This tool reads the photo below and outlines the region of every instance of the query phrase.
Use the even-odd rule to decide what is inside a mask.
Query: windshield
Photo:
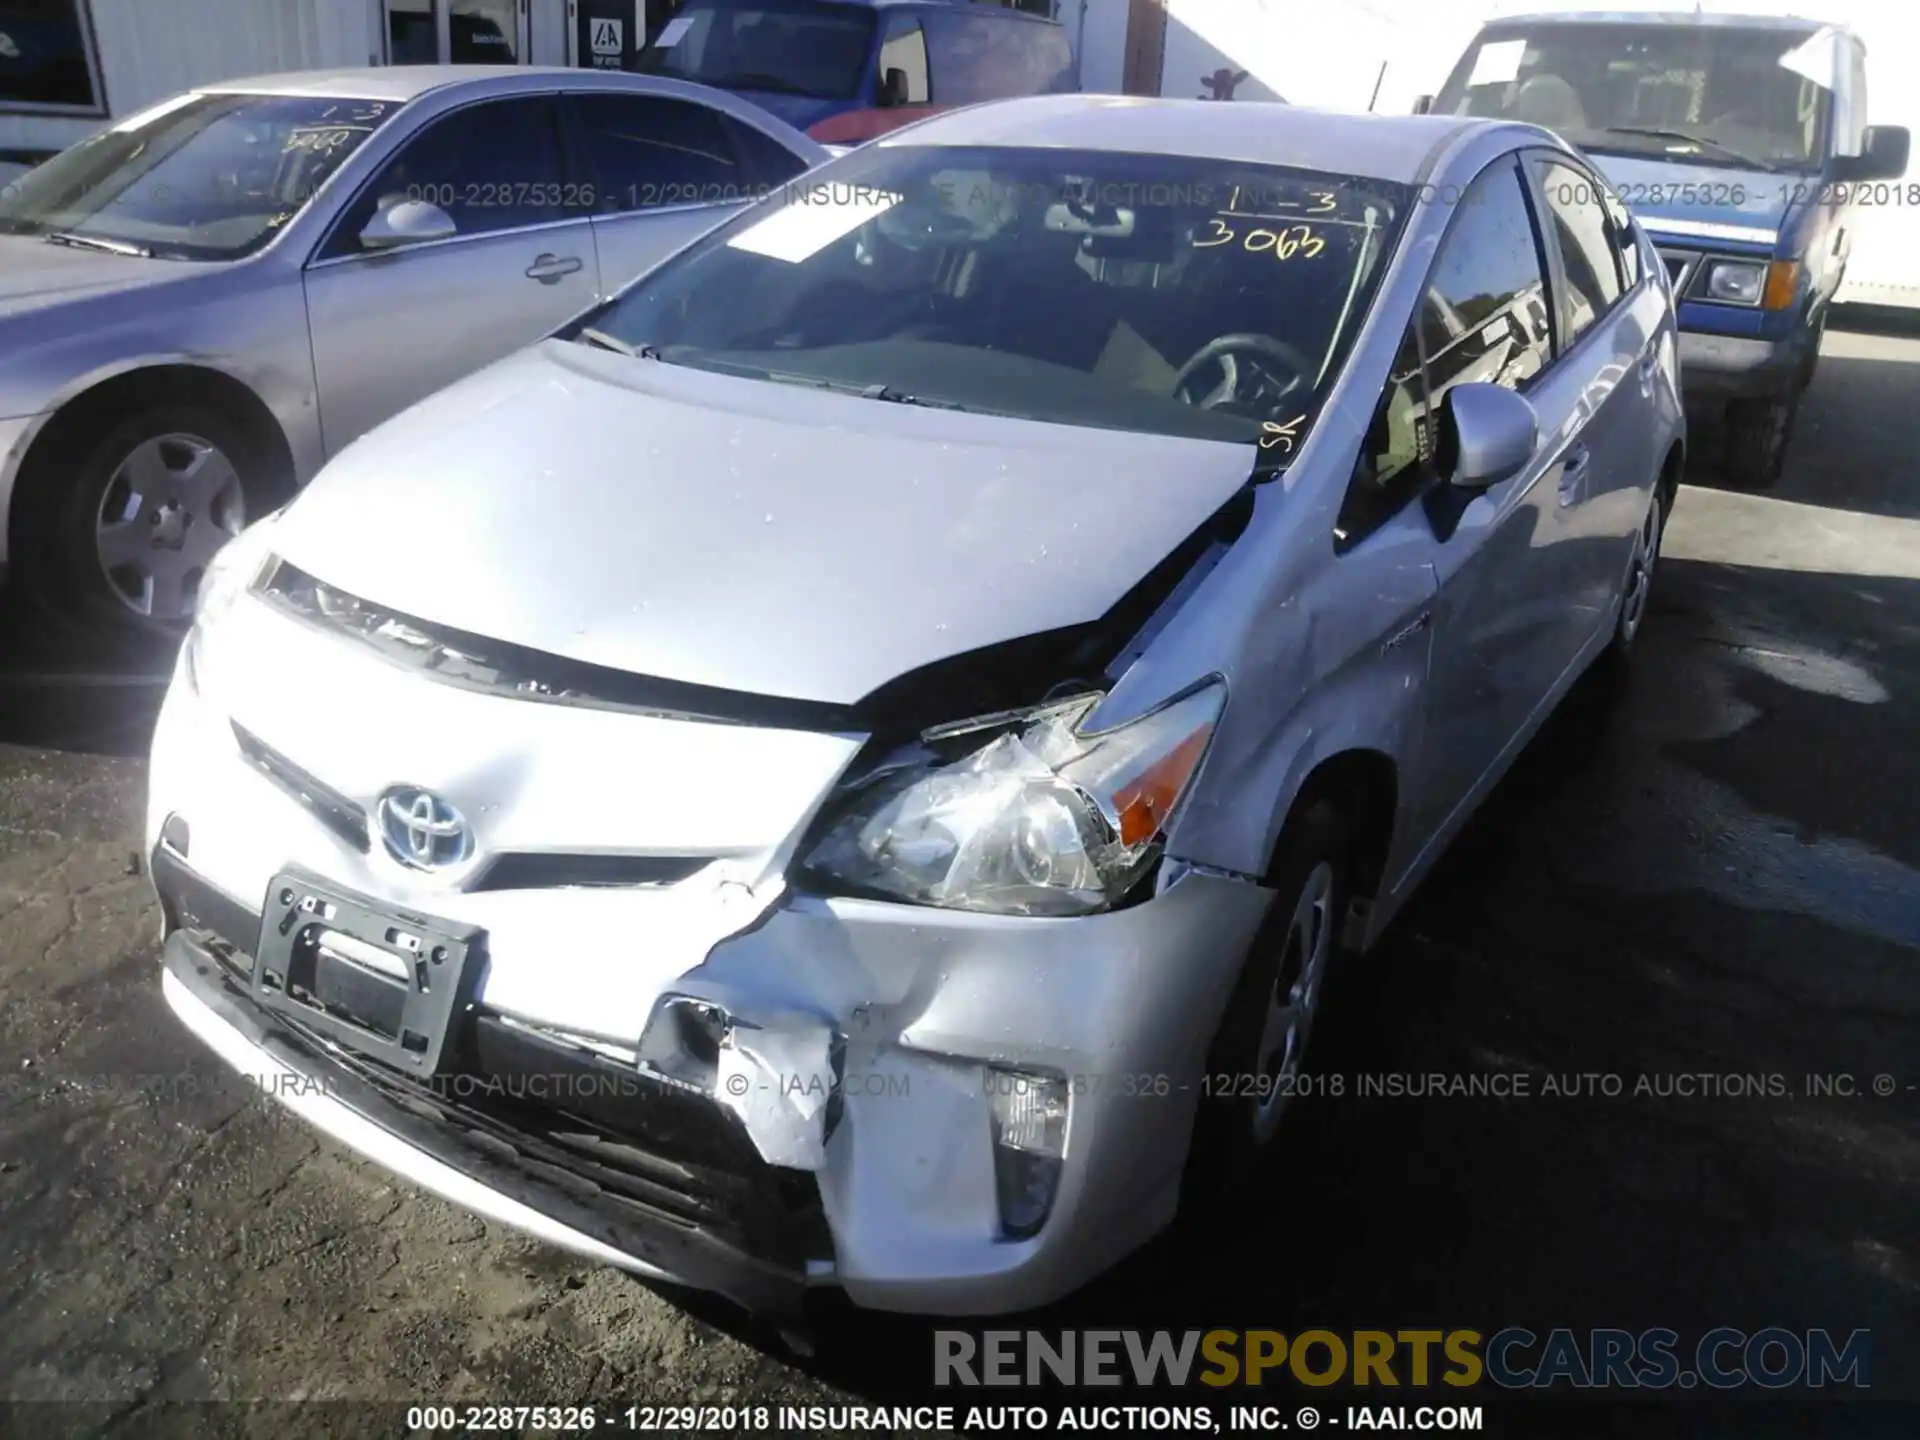
[[[840,100],[856,97],[869,68],[876,17],[872,7],[801,0],[768,0],[739,4],[694,0],[665,25],[637,62],[640,70],[733,90],[750,90]]]
[[[1689,163],[1800,170],[1816,168],[1824,152],[1834,65],[1832,44],[1805,31],[1680,25],[1554,24],[1535,28],[1495,27],[1480,37],[1451,77],[1433,108],[1442,113],[1509,118],[1542,125],[1589,151],[1640,154]]]
[[[673,259],[584,321],[576,337],[676,363],[860,392],[876,399],[948,406],[1064,423],[1260,444],[1262,461],[1282,466],[1304,440],[1391,251],[1407,204],[1401,187],[1340,176],[1190,159],[1097,152],[888,146],[855,151],[812,179],[796,182]]]
[[[0,233],[27,234],[180,260],[228,260],[265,246],[360,145],[400,107],[397,102],[239,95],[189,95],[90,137],[0,190]]]

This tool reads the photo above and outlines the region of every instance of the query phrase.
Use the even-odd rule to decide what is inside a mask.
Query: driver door
[[[520,96],[477,103],[436,119],[410,137],[346,209],[306,270],[305,287],[323,434],[330,456],[382,421],[454,381],[539,339],[594,303],[600,276],[590,213],[576,201],[583,188],[568,175],[556,96]],[[376,212],[399,200],[423,200],[441,207],[457,226],[453,237],[382,251],[367,251],[358,237]]]

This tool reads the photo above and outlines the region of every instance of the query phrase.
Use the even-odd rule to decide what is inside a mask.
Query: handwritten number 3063
[[[1324,250],[1326,242],[1307,225],[1296,225],[1276,231],[1262,228],[1249,231],[1242,237],[1217,216],[1209,221],[1214,230],[1211,238],[1195,240],[1195,248],[1213,248],[1239,241],[1244,249],[1251,253],[1271,252],[1279,260],[1288,260],[1298,255],[1311,260]]]

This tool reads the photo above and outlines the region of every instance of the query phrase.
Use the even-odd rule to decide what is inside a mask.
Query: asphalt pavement
[[[1643,1395],[1625,1418],[1563,1389],[1547,1422],[1483,1385],[1487,1434],[1920,1434],[1920,478],[1920,340],[1834,332],[1794,441],[1788,477],[1767,497],[1728,489],[1703,461],[1680,496],[1644,647],[1625,678],[1582,685],[1371,958],[1335,978],[1317,1042],[1322,1073],[1346,1077],[1345,1094],[1301,1101],[1271,1184],[1242,1198],[1239,1223],[1158,1243],[1091,1291],[1019,1326],[1320,1329],[1665,1327],[1693,1336],[1720,1326],[1871,1331],[1872,1397],[1745,1395],[1731,1420],[1692,1394]],[[92,1403],[5,1412],[56,1429],[190,1417],[189,1431],[239,1412],[168,1410],[169,1402],[250,1399],[639,1404],[902,1404],[932,1397],[931,1322],[840,1316],[806,1357],[699,1298],[664,1293],[471,1219],[322,1141],[232,1079],[173,1022],[158,993],[156,912],[138,862],[145,736],[171,657],[145,649],[75,651],[5,609],[0,628],[0,1401]],[[1524,1098],[1380,1092],[1461,1076],[1529,1076]],[[273,1434],[339,1429],[346,1411],[273,1411]]]

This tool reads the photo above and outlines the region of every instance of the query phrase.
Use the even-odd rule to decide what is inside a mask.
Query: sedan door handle
[[[1650,350],[1640,359],[1638,370],[1643,393],[1651,394],[1658,374],[1658,357],[1656,351]]]
[[[559,257],[552,254],[543,254],[524,272],[527,276],[544,284],[552,284],[583,269],[583,261],[577,257]]]

